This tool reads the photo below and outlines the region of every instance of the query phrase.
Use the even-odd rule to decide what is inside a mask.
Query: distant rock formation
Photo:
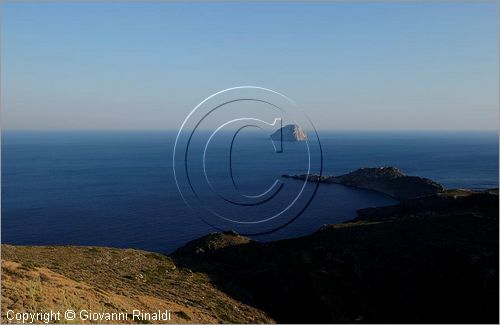
[[[380,167],[376,168],[361,168],[347,174],[336,176],[321,176],[320,182],[329,183],[335,183],[360,188],[377,191],[388,195],[398,200],[404,200],[431,195],[442,192],[444,189],[442,185],[429,179],[413,176],[407,176],[398,169],[393,167]],[[318,181],[318,175],[310,175],[304,174],[302,175],[282,175],[285,177],[299,179],[307,179],[310,181]]]
[[[19,312],[54,305],[65,306],[69,300],[75,310],[104,308],[106,313],[116,313],[139,308],[146,310],[171,309],[173,323],[459,323],[498,323],[498,296],[499,212],[498,189],[476,191],[459,189],[442,191],[442,186],[428,179],[406,176],[395,167],[365,168],[340,176],[323,176],[320,181],[349,184],[400,195],[423,194],[433,191],[441,191],[437,194],[406,200],[394,206],[358,210],[358,218],[341,224],[325,225],[313,234],[286,240],[259,242],[230,231],[210,234],[190,242],[169,256],[132,249],[73,246],[15,246],[2,244],[1,321],[7,323],[6,314],[9,309]],[[335,211],[325,209],[325,213],[335,215]]]
[[[271,135],[271,139],[274,141],[281,141],[281,139],[284,141],[290,141],[294,142],[303,141],[307,140],[307,136],[303,130],[298,125],[294,124],[290,124],[283,127],[279,130],[278,130]]]

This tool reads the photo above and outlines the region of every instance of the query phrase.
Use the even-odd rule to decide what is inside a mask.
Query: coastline
[[[139,250],[80,246],[15,246],[2,244],[2,320],[8,307],[17,310],[29,306],[38,308],[50,305],[49,299],[63,299],[62,289],[73,297],[76,305],[89,301],[96,307],[103,304],[111,311],[140,308],[146,310],[171,309],[174,322],[216,323],[221,322],[253,323],[294,322],[342,323],[359,322],[457,322],[469,321],[498,322],[498,189],[483,191],[443,190],[436,194],[406,199],[392,206],[359,210],[357,218],[340,224],[326,225],[308,236],[269,242],[258,242],[233,232],[213,233],[191,241],[168,256]],[[24,297],[19,293],[32,290],[36,298]],[[53,292],[49,296],[40,293]]]
[[[383,167],[365,168],[360,168],[345,174],[336,176],[328,175],[303,174],[297,175],[281,175],[286,178],[331,184],[337,184],[362,189],[370,190],[387,195],[399,201],[402,201],[419,197],[423,197],[443,192],[445,190],[444,186],[430,179],[416,176],[409,176],[405,174],[397,168],[384,166]]]

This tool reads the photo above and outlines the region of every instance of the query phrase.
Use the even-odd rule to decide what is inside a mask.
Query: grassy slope
[[[218,322],[253,323],[274,322],[262,312],[239,302],[214,287],[205,274],[191,272],[189,269],[177,268],[171,258],[162,255],[138,250],[88,247],[18,246],[2,245],[2,321],[8,308],[18,311],[37,311],[50,308],[60,310],[71,308],[75,310],[88,309],[100,312],[104,311],[108,312],[141,309],[152,311],[159,309],[171,309],[173,323],[214,323]]]
[[[278,321],[283,322],[321,323],[338,322],[471,322],[498,323],[498,274],[499,252],[498,191],[490,193],[471,193],[459,191],[404,203],[397,207],[379,208],[364,212],[368,220],[328,226],[309,236],[267,243],[258,243],[233,233],[212,234],[191,242],[168,257],[144,251],[89,247],[22,247],[2,245],[2,315],[7,308],[34,310],[53,307],[117,311],[125,309],[172,309],[175,322],[221,322],[254,323]]]

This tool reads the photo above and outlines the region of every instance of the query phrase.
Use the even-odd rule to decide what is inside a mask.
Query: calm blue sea
[[[162,252],[170,252],[189,241],[214,230],[199,218],[204,213],[186,206],[175,185],[172,166],[172,153],[175,136],[172,132],[31,132],[10,131],[2,133],[2,195],[2,243],[21,244],[48,244],[91,245],[138,248]],[[360,167],[396,166],[408,174],[431,178],[450,188],[484,189],[498,186],[498,133],[399,132],[319,132],[323,150],[323,174],[341,174]],[[377,193],[337,185],[321,184],[313,201],[306,211],[292,224],[274,233],[255,238],[265,240],[295,237],[311,233],[324,224],[341,222],[356,216],[356,209],[394,204],[394,200]],[[266,138],[251,137],[238,145],[233,158],[234,176],[242,191],[250,195],[257,195],[269,187],[278,174],[303,172],[303,158],[294,144],[285,144],[285,155],[276,155]],[[207,174],[221,194],[233,186],[220,180],[227,180],[227,165],[219,162],[207,163]],[[208,151],[219,157],[227,154],[224,147],[218,148],[216,144]]]

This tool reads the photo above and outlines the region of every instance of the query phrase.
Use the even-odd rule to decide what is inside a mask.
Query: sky
[[[37,3],[3,1],[2,5],[1,56],[1,124],[3,129],[49,129],[177,130],[190,111],[205,98],[218,91],[234,86],[251,85],[273,89],[293,99],[319,130],[497,130],[499,117],[498,2],[431,2],[409,3],[387,2],[246,3],[234,2],[202,3],[139,2]]]

